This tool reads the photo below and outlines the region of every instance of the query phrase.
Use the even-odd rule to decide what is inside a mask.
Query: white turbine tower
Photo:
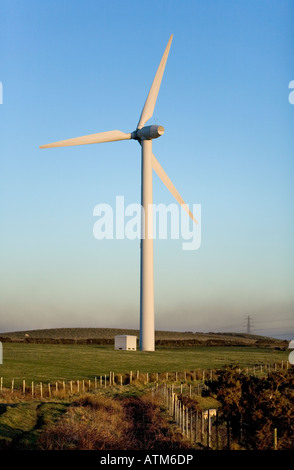
[[[163,75],[172,40],[173,35],[171,35],[163,55],[151,87],[142,111],[136,130],[130,133],[126,133],[116,130],[93,134],[61,141],[41,146],[39,148],[48,148],[89,144],[100,143],[132,139],[136,140],[140,143],[142,151],[141,202],[142,206],[141,237],[140,290],[140,349],[143,351],[155,351],[154,321],[154,293],[153,244],[152,179],[152,170],[154,169],[157,174],[178,202],[186,211],[196,224],[197,222],[192,213],[155,157],[152,152],[152,140],[161,136],[164,132],[164,127],[156,125],[145,126],[146,122],[152,117]]]

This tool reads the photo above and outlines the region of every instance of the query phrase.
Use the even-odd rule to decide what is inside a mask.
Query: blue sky
[[[135,141],[43,150],[38,145],[73,137],[115,129],[129,132],[135,129],[147,94],[170,34],[174,36],[154,114],[148,124],[162,124],[166,133],[152,145],[154,153],[187,203],[202,204],[202,244],[198,251],[182,251],[182,240],[155,240],[155,305],[157,329],[192,331],[244,331],[245,317],[251,315],[257,333],[294,337],[293,312],[293,136],[294,106],[289,103],[289,82],[294,79],[294,6],[291,0],[238,0],[158,1],[0,0],[0,80],[3,85],[3,102],[0,106],[1,196],[0,331],[57,327],[139,327],[139,240],[96,240],[93,236],[93,208],[100,203],[114,204],[117,195],[124,195],[126,203],[140,203],[140,148]],[[175,201],[154,174],[154,202],[168,204]]]

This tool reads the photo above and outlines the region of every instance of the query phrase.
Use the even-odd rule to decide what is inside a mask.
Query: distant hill
[[[139,336],[139,330],[129,329],[99,328],[54,328],[52,329],[30,330],[12,332],[0,333],[0,341],[5,342],[47,343],[58,344],[114,344],[114,336],[123,334]],[[258,335],[251,335],[243,333],[220,333],[208,332],[210,333],[194,332],[155,331],[155,341],[157,346],[244,346],[263,347],[283,349],[288,349],[288,341],[281,340]]]

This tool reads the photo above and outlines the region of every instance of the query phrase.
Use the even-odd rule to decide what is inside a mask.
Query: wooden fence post
[[[230,450],[230,423],[227,419],[227,449]]]
[[[43,398],[43,391],[42,382],[40,382],[40,397]]]
[[[171,409],[172,413],[171,413],[174,419],[175,413],[175,395],[172,391],[172,402]]]
[[[277,438],[277,428],[274,428],[274,450],[277,450],[278,449]]]
[[[216,450],[219,450],[219,413],[217,409],[216,414]]]
[[[208,413],[207,418],[207,444],[208,450],[210,449],[211,445],[211,422],[210,411],[208,408],[207,413]]]
[[[26,392],[25,381],[26,380],[23,380],[23,394],[24,396]]]
[[[195,436],[194,441],[195,443],[197,442],[197,438],[198,422],[198,411],[196,411],[195,416]]]
[[[70,382],[70,392],[72,395],[73,391],[73,384],[71,380]]]
[[[49,382],[48,384],[48,394],[50,398],[51,396],[51,387]]]
[[[12,379],[11,389],[11,393],[15,392],[14,391],[14,379]]]
[[[77,380],[77,393],[79,393],[80,389],[79,384],[79,380]]]

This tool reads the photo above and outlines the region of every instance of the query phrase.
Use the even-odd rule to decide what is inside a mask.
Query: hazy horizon
[[[68,327],[54,327],[50,328],[32,329],[34,328],[28,329],[18,330],[18,329],[6,331],[0,331],[0,336],[2,334],[15,333],[21,332],[28,333],[34,331],[42,331],[64,329],[108,329],[107,327],[72,327],[74,328]],[[175,330],[156,329],[155,332],[170,332],[203,334],[207,334],[211,333],[216,334],[248,334],[246,331],[201,331],[203,330],[197,331]],[[258,336],[269,337],[275,339],[287,340],[291,341],[293,334],[271,335],[261,334],[250,332],[249,334],[254,336],[254,335]],[[117,327],[109,329],[127,330],[139,331],[139,328],[131,328],[121,327],[117,326]]]

